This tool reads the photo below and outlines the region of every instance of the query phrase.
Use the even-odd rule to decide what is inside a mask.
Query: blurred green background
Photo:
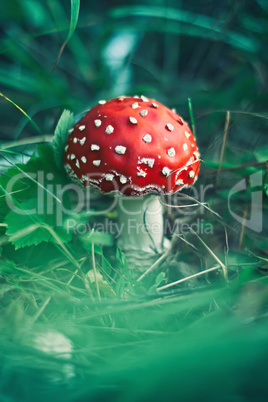
[[[131,4],[124,1],[82,1],[76,30],[56,63],[61,48],[67,36],[70,22],[70,2],[66,1],[2,0],[1,5],[0,80],[2,92],[31,115],[40,126],[43,133],[52,133],[56,120],[63,108],[69,108],[78,114],[88,109],[100,99],[106,99],[123,94],[128,95],[144,93],[171,107],[175,107],[185,118],[189,118],[187,98],[192,99],[196,121],[200,135],[199,141],[207,145],[212,143],[224,123],[224,111],[229,110],[257,113],[265,112],[267,107],[267,53],[266,48],[268,36],[267,20],[268,6],[266,0],[240,1],[217,1],[205,0],[200,2],[179,0],[132,1]],[[12,108],[1,99],[1,139],[10,140],[33,133],[31,127],[25,128],[26,121],[20,112]],[[247,151],[251,146],[250,138],[254,137],[257,143],[265,121],[239,114],[238,119],[242,123],[236,135]]]
[[[202,218],[205,224],[213,224],[213,235],[202,235],[203,242],[228,266],[229,282],[225,282],[220,273],[192,280],[161,294],[148,292],[152,285],[159,286],[156,275],[141,287],[135,287],[122,268],[122,255],[106,260],[99,248],[96,260],[97,267],[108,282],[101,282],[101,300],[97,299],[94,281],[90,278],[91,293],[87,287],[87,270],[91,268],[91,244],[81,245],[78,238],[66,242],[64,253],[51,242],[16,249],[5,233],[5,222],[0,224],[0,298],[0,401],[35,401],[60,400],[80,402],[89,401],[189,401],[266,402],[267,388],[267,281],[268,259],[267,225],[268,89],[268,0],[201,0],[183,0],[81,1],[78,19],[78,1],[56,0],[0,0],[0,117],[1,171],[14,162],[27,160],[35,149],[26,143],[29,138],[52,133],[64,108],[73,111],[77,119],[101,99],[107,99],[121,95],[144,95],[156,99],[176,111],[191,124],[188,101],[190,97],[202,161],[200,178],[195,187],[209,185],[205,200],[221,219],[208,211],[205,215],[198,212],[189,220]],[[229,189],[238,182],[256,172],[262,172],[263,226],[261,232],[255,232],[235,221],[228,208]],[[161,269],[169,273],[164,280],[171,282],[215,265],[213,256],[194,235],[189,234],[183,243],[179,238]],[[248,183],[247,191],[234,197],[232,207],[237,214],[249,218],[252,189]],[[18,154],[8,154],[3,151],[7,143],[14,144],[20,140],[26,140],[23,146],[11,149]],[[225,145],[222,149],[227,110],[231,113]],[[117,283],[108,280],[112,267],[116,272]],[[37,130],[18,107],[30,116],[37,125]],[[44,168],[57,169],[49,158]],[[67,258],[68,250],[76,259],[77,266]],[[166,213],[166,219],[175,220],[179,215]],[[73,281],[73,272],[78,266],[81,271]],[[0,210],[1,221],[5,211]],[[217,172],[221,166],[220,178]]]

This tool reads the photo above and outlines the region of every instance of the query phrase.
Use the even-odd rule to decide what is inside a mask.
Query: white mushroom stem
[[[136,269],[138,265],[141,270],[147,269],[164,250],[164,236],[163,207],[159,200],[159,196],[149,195],[137,197],[130,197],[118,196],[117,208],[118,216],[118,230],[119,236],[118,241],[118,245],[125,254],[128,262],[128,267]]]

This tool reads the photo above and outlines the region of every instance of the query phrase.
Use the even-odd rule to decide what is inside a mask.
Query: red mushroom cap
[[[106,101],[101,101],[95,106],[71,129],[66,143],[64,161],[66,170],[72,179],[79,182],[85,186],[91,186],[98,189],[105,194],[117,190],[125,195],[141,195],[147,193],[174,193],[184,187],[189,187],[196,181],[199,171],[200,162],[198,148],[193,135],[188,125],[178,114],[156,101],[142,97],[122,97]]]

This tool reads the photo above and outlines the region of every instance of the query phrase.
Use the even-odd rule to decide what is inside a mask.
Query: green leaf
[[[38,199],[32,199],[20,204],[20,208],[16,210],[11,210],[6,216],[4,221],[7,225],[6,235],[7,234],[11,243],[18,249],[26,246],[37,245],[42,242],[50,242],[58,244],[61,242],[68,242],[71,238],[71,233],[66,232],[61,225],[57,225],[54,215],[50,215],[46,213],[42,214],[38,213]]]
[[[52,146],[48,145],[41,145],[36,148],[39,156],[33,155],[27,164],[18,164],[9,169],[0,176],[0,217],[1,221],[9,210],[7,203],[7,198],[12,199],[12,202],[23,202],[40,196],[40,190],[44,193],[51,194],[46,187],[49,185],[55,189],[55,186],[59,185],[63,185],[67,183],[67,179],[65,173],[57,168],[54,158]],[[67,193],[63,199],[68,199]]]
[[[63,169],[63,163],[64,149],[68,135],[68,130],[72,127],[74,123],[74,119],[73,115],[70,111],[65,109],[62,114],[58,122],[54,133],[54,137],[52,141],[52,144],[54,152],[55,161],[58,168]]]
[[[13,167],[0,177],[0,208],[2,221],[8,225],[6,233],[9,237],[10,242],[14,245],[16,249],[26,246],[36,245],[44,241],[55,243],[65,242],[71,239],[71,233],[67,233],[64,223],[66,218],[66,213],[62,211],[70,210],[69,194],[66,191],[63,195],[57,192],[62,189],[67,179],[57,167],[54,160],[53,150],[51,146],[47,145],[42,145],[37,148],[39,156],[33,155],[26,165],[18,164]]]

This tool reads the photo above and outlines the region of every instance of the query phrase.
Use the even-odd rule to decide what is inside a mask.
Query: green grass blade
[[[54,66],[53,69],[56,67],[64,50],[65,47],[72,36],[76,28],[78,20],[79,14],[80,4],[80,0],[71,0],[71,16],[69,30],[68,35],[61,48]]]
[[[192,105],[191,98],[188,98],[188,102],[189,110],[190,118],[191,120],[192,130],[194,138],[196,138],[196,131],[194,118]]]
[[[76,28],[78,20],[79,14],[80,4],[80,0],[71,0],[71,17],[69,33],[68,32],[67,42],[71,38]]]
[[[9,102],[13,105],[22,113],[26,116],[26,117],[31,123],[39,134],[41,134],[41,130],[40,129],[37,125],[25,111],[14,102],[3,94],[3,93],[0,92],[0,96],[4,98],[5,100]]]

